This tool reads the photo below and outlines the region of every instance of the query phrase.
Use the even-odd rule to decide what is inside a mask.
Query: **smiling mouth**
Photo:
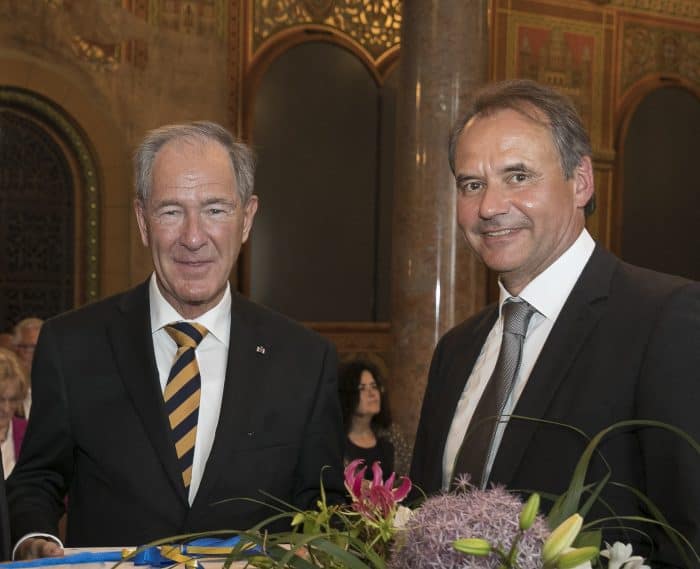
[[[495,230],[489,231],[483,231],[482,234],[487,237],[500,237],[509,235],[516,232],[520,230],[520,228],[506,228],[504,229]]]

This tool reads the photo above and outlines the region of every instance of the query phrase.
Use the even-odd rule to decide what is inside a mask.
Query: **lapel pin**
[[[266,353],[266,349],[264,346],[260,345],[259,344],[256,348],[256,352],[260,354],[264,354]]]

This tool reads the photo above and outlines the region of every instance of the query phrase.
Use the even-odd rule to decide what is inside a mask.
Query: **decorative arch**
[[[86,136],[67,114],[56,104],[48,98],[27,89],[16,87],[0,87],[0,106],[24,112],[33,117],[61,141],[70,161],[76,166],[76,203],[82,205],[83,215],[78,232],[84,234],[84,247],[82,253],[82,262],[75,267],[84,266],[82,284],[77,289],[84,291],[76,301],[95,300],[99,294],[99,215],[99,205],[100,185],[97,162]]]
[[[92,159],[97,200],[94,208],[90,207],[90,227],[95,221],[95,241],[87,244],[94,246],[95,270],[85,274],[97,285],[89,290],[95,293],[84,294],[80,302],[87,301],[119,292],[132,285],[135,263],[143,254],[143,249],[135,231],[135,221],[132,215],[132,191],[130,151],[122,128],[98,89],[75,67],[53,63],[10,49],[2,49],[0,53],[0,68],[4,69],[0,83],[3,88],[33,94],[38,102],[49,102],[58,116],[64,119],[61,124],[71,129],[84,144],[86,155]],[[82,219],[88,214],[83,209],[76,214]],[[81,259],[85,258],[81,249]]]
[[[24,187],[36,194],[28,198],[43,201],[37,208],[48,224],[42,223],[24,195],[10,192],[5,198],[16,204],[15,216],[6,220],[7,224],[15,224],[11,231],[17,241],[15,247],[18,257],[14,260],[17,277],[35,283],[15,300],[23,305],[21,312],[16,314],[19,305],[4,318],[16,319],[31,313],[46,317],[97,298],[99,294],[99,205],[100,185],[96,160],[85,135],[66,113],[53,101],[33,91],[18,87],[0,86],[0,105],[7,131],[20,139],[25,138],[24,146],[36,147],[37,172],[46,166],[46,187],[57,194],[46,194],[41,181],[29,179]],[[56,234],[40,236],[40,240],[46,240],[47,251],[37,242],[36,247],[27,244],[27,232],[41,233],[42,229]],[[38,275],[45,272],[48,280],[45,284]],[[57,240],[59,250],[50,250]],[[13,290],[11,282],[7,282],[8,293]],[[34,258],[31,254],[35,248],[38,252]],[[31,154],[23,158],[31,162]],[[20,145],[16,151],[25,152]],[[19,170],[20,181],[23,175]]]
[[[629,125],[639,106],[646,97],[656,90],[671,87],[681,88],[687,90],[700,100],[700,87],[680,75],[658,74],[649,74],[630,86],[622,96],[615,115],[614,128],[614,145],[615,151],[614,186],[612,205],[612,229],[610,239],[610,248],[619,255],[622,248],[623,214],[624,202],[624,180],[625,152],[624,143],[627,137]]]
[[[355,56],[364,65],[379,87],[383,85],[387,77],[394,69],[398,63],[400,46],[396,45],[388,49],[376,58],[360,44],[346,34],[332,27],[323,25],[307,24],[286,29],[277,33],[266,41],[257,49],[250,62],[245,73],[241,132],[244,138],[249,139],[252,133],[252,118],[254,109],[255,97],[261,81],[271,64],[289,50],[301,44],[311,42],[318,42],[327,43],[341,47]]]

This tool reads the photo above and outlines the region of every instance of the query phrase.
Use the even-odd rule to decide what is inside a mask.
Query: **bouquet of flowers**
[[[610,474],[594,484],[583,484],[590,460],[604,436],[616,428],[644,425],[668,429],[683,437],[700,455],[700,445],[684,432],[663,423],[639,420],[622,422],[602,431],[590,440],[576,467],[567,491],[556,499],[546,519],[539,513],[540,495],[533,492],[525,502],[499,485],[483,490],[473,487],[468,476],[459,478],[456,491],[427,498],[415,511],[401,505],[413,486],[407,477],[398,478],[392,473],[385,479],[379,463],[371,465],[372,478],[364,480],[368,466],[358,460],[351,462],[344,472],[350,503],[329,505],[322,487],[316,509],[305,511],[279,508],[279,513],[246,532],[238,532],[239,543],[226,550],[227,563],[245,559],[247,566],[268,569],[278,568],[313,569],[426,569],[589,569],[594,565],[611,569],[649,569],[642,557],[633,555],[632,546],[618,542],[602,545],[602,534],[595,527],[600,520],[584,522],[584,518],[610,478]],[[687,566],[700,563],[700,557],[687,540],[667,524],[660,515],[658,520],[615,516],[616,520],[648,521],[663,526],[686,560]],[[282,518],[290,519],[290,532],[267,534],[263,527]],[[637,497],[644,498],[637,490],[630,489]]]

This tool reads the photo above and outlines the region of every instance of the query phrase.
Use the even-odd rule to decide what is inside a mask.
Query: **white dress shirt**
[[[201,378],[201,391],[198,423],[193,461],[192,476],[188,498],[191,506],[202,479],[203,472],[211,450],[220,414],[228,357],[231,315],[231,292],[228,286],[222,299],[215,307],[193,320],[186,320],[165,300],[157,285],[155,274],[152,274],[149,286],[150,315],[153,344],[161,389],[164,390],[177,350],[177,345],[164,328],[168,324],[180,321],[196,322],[206,327],[209,332],[195,350]]]
[[[521,364],[514,382],[514,386],[504,408],[504,415],[511,415],[524,389],[532,370],[554,324],[567,299],[595,248],[595,243],[585,228],[574,243],[546,269],[536,277],[521,291],[519,298],[526,301],[537,310],[530,320],[524,343]],[[443,456],[443,471],[442,488],[447,491],[453,478],[454,464],[469,424],[479,401],[494,370],[500,349],[503,329],[502,306],[511,296],[499,280],[499,317],[489,333],[461,394],[448,435]],[[484,480],[488,480],[496,453],[508,421],[501,421],[497,428],[492,448],[484,472]]]

